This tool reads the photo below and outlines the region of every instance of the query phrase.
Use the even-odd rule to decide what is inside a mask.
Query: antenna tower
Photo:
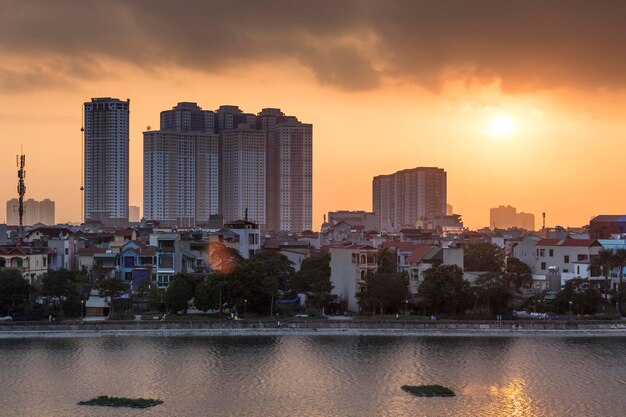
[[[26,192],[25,179],[26,174],[25,169],[25,162],[26,158],[24,154],[22,148],[22,154],[16,156],[16,162],[18,169],[18,181],[17,190],[19,197],[18,203],[19,225],[19,236],[21,240],[23,233],[23,219],[24,211],[23,198]]]

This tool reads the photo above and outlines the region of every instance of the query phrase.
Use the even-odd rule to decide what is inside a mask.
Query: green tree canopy
[[[571,309],[574,314],[592,314],[596,313],[598,305],[602,303],[602,295],[593,287],[588,279],[576,278],[575,279],[567,280],[557,299],[560,311],[563,313],[568,312],[570,308],[569,302],[572,301]]]
[[[470,271],[501,272],[504,266],[504,253],[501,248],[494,244],[490,243],[474,243],[466,246],[464,252],[464,270]]]
[[[61,314],[64,314],[64,307],[70,307],[71,312],[80,312],[80,306],[79,289],[81,284],[78,272],[62,269],[57,271],[50,271],[42,277],[40,289],[42,295],[48,297],[53,303],[59,307]]]
[[[530,288],[532,285],[532,272],[530,267],[514,257],[507,258],[505,274],[504,276],[507,287],[514,291],[519,291],[523,288]]]
[[[329,299],[333,287],[330,280],[331,273],[330,264],[330,253],[307,257],[303,260],[299,271],[294,276],[292,283],[291,289],[296,292],[308,293],[312,298],[312,301],[315,305],[320,306],[326,303]]]
[[[242,265],[245,261],[244,259],[236,249],[226,246],[220,242],[211,242],[208,247],[208,258],[211,269],[215,272],[227,274],[232,272]]]
[[[480,286],[476,290],[478,300],[481,304],[489,307],[490,311],[494,314],[503,314],[509,310],[509,304],[513,297],[509,284],[501,273],[494,272],[490,272],[477,279],[476,284]]]
[[[382,247],[378,252],[377,256],[378,260],[377,265],[377,272],[382,273],[393,273],[397,272],[397,262],[395,250],[393,250],[388,247]]]
[[[103,297],[107,297],[110,299],[117,297],[124,293],[128,290],[128,284],[117,278],[113,277],[110,277],[99,280],[96,286],[100,295]]]
[[[357,294],[357,298],[362,309],[366,311],[371,311],[375,312],[380,309],[384,312],[398,312],[409,296],[408,287],[408,277],[406,273],[390,272],[376,272],[378,273],[368,274],[365,278],[365,282],[361,289]]]
[[[425,305],[431,311],[435,313],[455,314],[462,313],[468,308],[473,305],[473,297],[469,282],[463,279],[463,270],[456,265],[441,265],[427,270],[424,279],[419,289],[419,294],[422,298]]]
[[[23,278],[19,270],[7,268],[0,269],[0,316],[12,314],[23,309],[24,305],[28,303],[29,298],[31,291],[31,287],[27,280]]]
[[[176,274],[172,279],[163,297],[165,303],[169,310],[174,312],[183,311],[185,315],[188,307],[188,303],[194,296],[195,283],[193,277],[187,274]]]

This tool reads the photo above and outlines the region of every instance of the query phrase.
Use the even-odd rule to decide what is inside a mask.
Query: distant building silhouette
[[[531,231],[535,231],[535,217],[532,213],[517,212],[516,208],[509,205],[505,206],[502,205],[495,208],[490,208],[490,229],[502,229],[517,228]]]
[[[140,211],[140,207],[131,205],[130,207],[129,205],[129,222],[137,223],[140,222],[141,218]]]
[[[46,225],[55,225],[55,202],[47,199],[40,201],[35,200],[31,198],[26,200],[24,203],[24,219],[23,224],[26,226],[30,226],[39,223]],[[6,208],[6,213],[7,225],[19,225],[18,206],[18,199],[16,198],[7,201]]]

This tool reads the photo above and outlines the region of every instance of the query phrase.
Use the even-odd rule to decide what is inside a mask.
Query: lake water
[[[353,337],[347,336],[291,337],[160,338],[156,337],[124,338],[0,340],[0,416],[408,416],[626,416],[626,338],[543,338]],[[78,406],[78,402],[99,395],[154,398],[163,400],[164,404],[144,410]],[[455,390],[457,396],[450,398],[418,398],[401,391],[401,384],[443,384]]]

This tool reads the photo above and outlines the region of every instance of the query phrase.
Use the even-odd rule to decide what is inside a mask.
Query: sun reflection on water
[[[489,387],[490,402],[487,406],[487,415],[491,416],[524,417],[532,417],[544,415],[537,407],[529,394],[526,381],[522,378],[514,378],[510,383],[504,386],[493,386]]]

